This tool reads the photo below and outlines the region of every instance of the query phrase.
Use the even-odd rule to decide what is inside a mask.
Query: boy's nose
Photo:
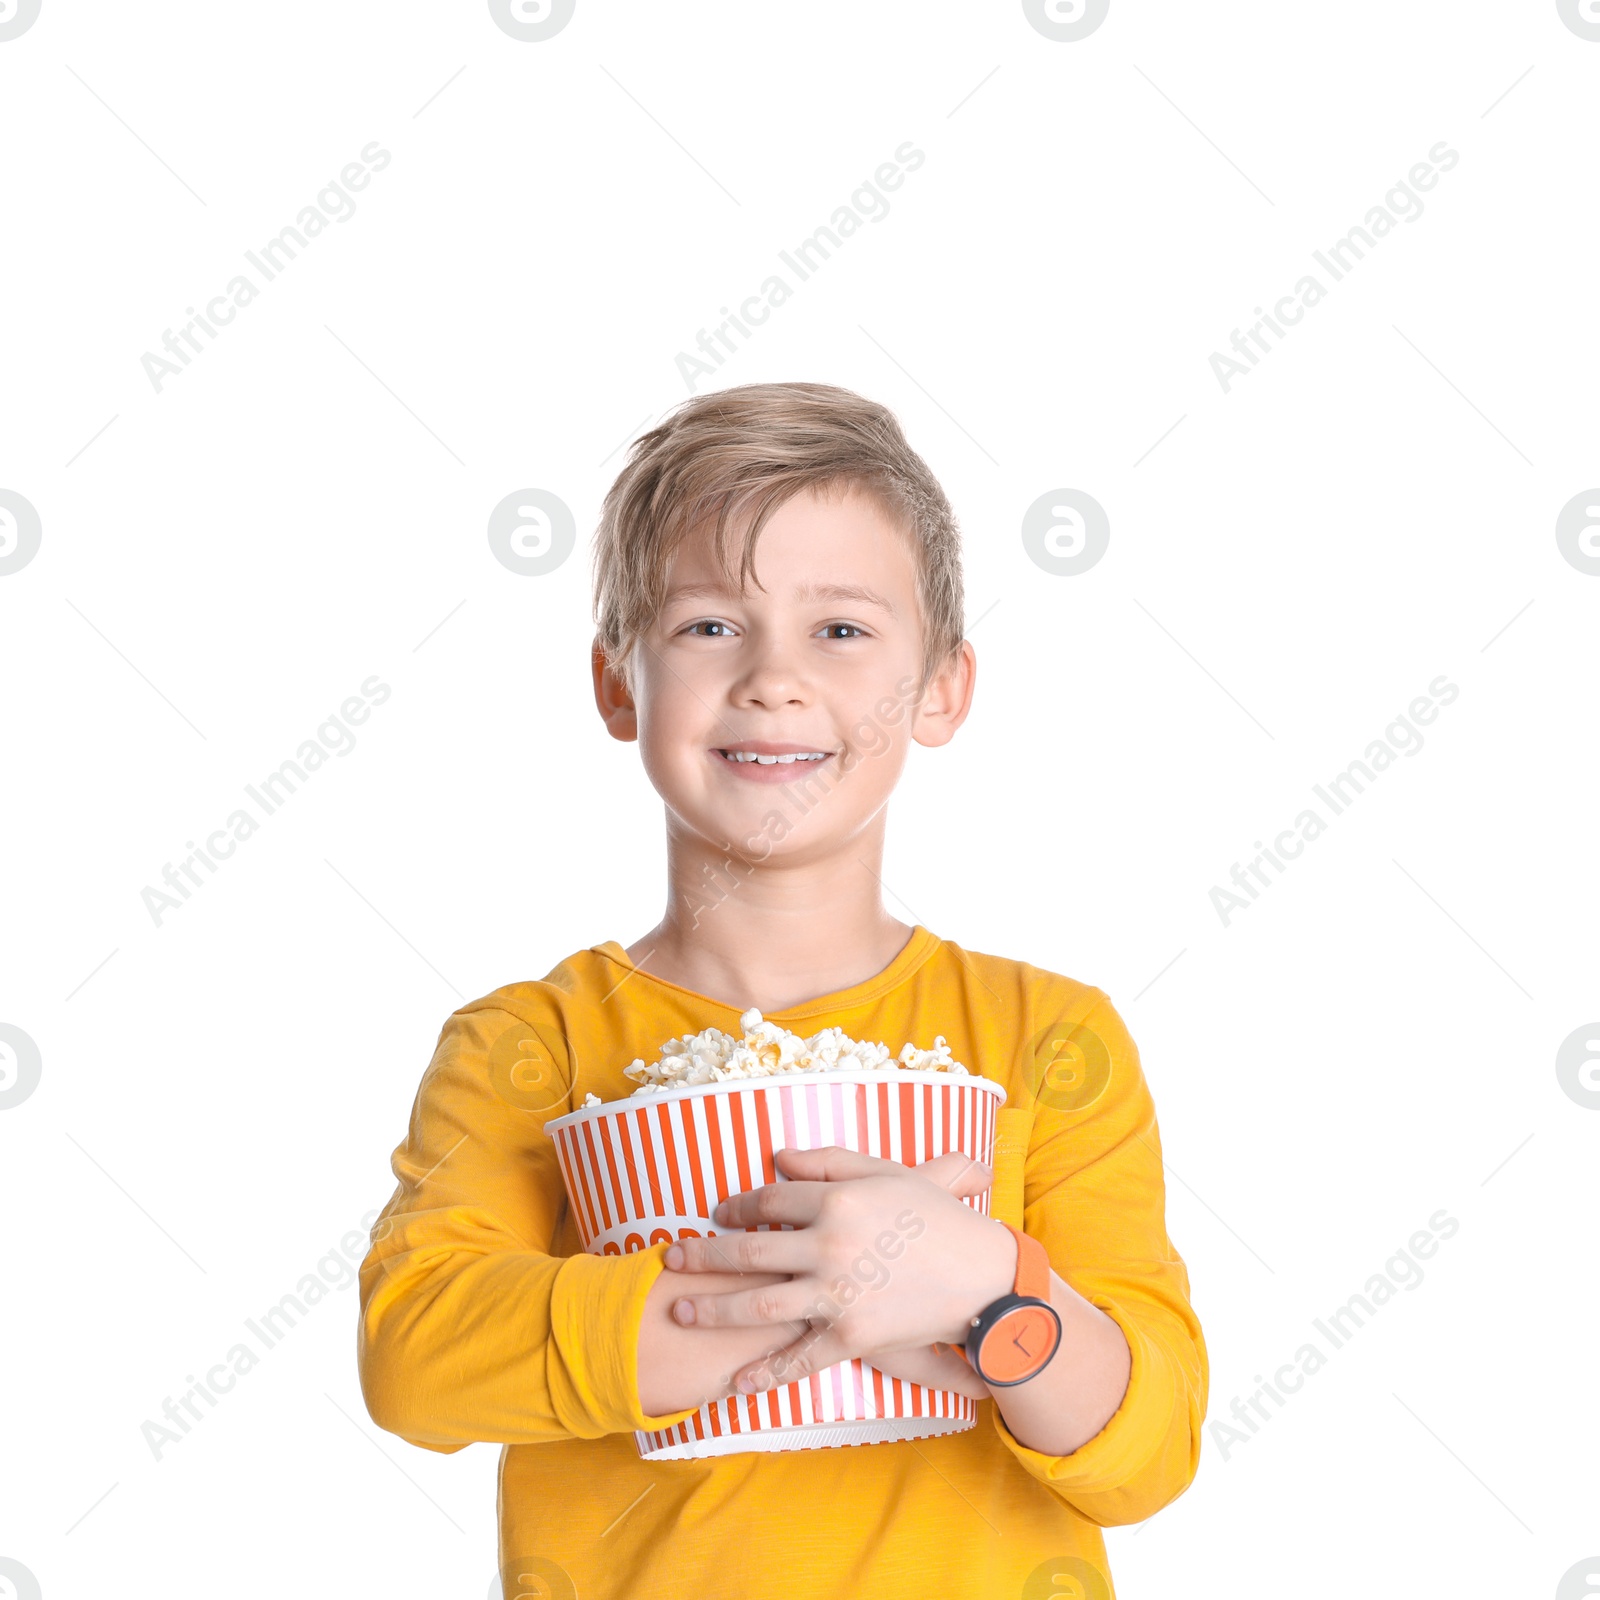
[[[805,697],[802,691],[788,679],[775,675],[752,681],[744,698],[749,703],[759,704],[768,708],[805,703]]]
[[[747,662],[734,688],[735,696],[749,703],[758,703],[767,707],[804,702],[809,692],[802,673],[790,654],[780,649],[769,649],[763,653],[758,646],[755,658]]]

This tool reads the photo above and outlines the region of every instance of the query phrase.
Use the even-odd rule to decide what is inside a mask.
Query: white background
[[[1212,1355],[1212,1418],[1284,1363],[1442,1207],[1460,1224],[1432,1261],[1245,1444],[1207,1440],[1195,1485],[1148,1524],[1106,1534],[1120,1595],[1555,1594],[1565,1572],[1600,1553],[1593,1454],[1597,1112],[1557,1082],[1559,1044],[1596,1019],[1596,641],[1600,580],[1561,556],[1557,512],[1597,482],[1594,180],[1600,52],[1548,4],[1114,4],[1091,37],[1053,42],[1013,3],[787,7],[587,0],[548,42],[513,40],[482,5],[44,5],[36,24],[0,47],[0,483],[39,512],[39,554],[0,582],[4,746],[0,1017],[39,1047],[39,1087],[0,1116],[8,1288],[0,1328],[0,1554],[30,1569],[44,1594],[484,1595],[495,1574],[494,1445],[436,1456],[378,1431],[358,1394],[353,1287],[331,1292],[185,1439],[154,1460],[140,1430],[392,1193],[389,1162],[442,1022],[456,1006],[603,939],[636,940],[665,901],[659,801],[591,708],[587,541],[626,442],[689,392],[674,363],[909,139],[926,163],[700,390],[768,378],[836,382],[891,405],[962,518],[978,697],[954,746],[915,753],[889,829],[891,908],[968,948],[1026,960],[1106,988],[1139,1042],[1169,1157],[1168,1217]],[[311,780],[157,927],[140,896],[376,673],[393,694]],[[1225,926],[1208,897],[1444,673],[1460,696],[1259,899]],[[376,139],[388,168],[158,394],[140,362]],[[1459,164],[1227,394],[1208,362],[1444,140]],[[578,520],[579,550],[550,576],[515,576],[489,550],[489,510],[527,486],[559,495]],[[1023,511],[1062,486],[1093,495],[1110,516],[1109,553],[1080,577],[1047,576],[1022,549]]]

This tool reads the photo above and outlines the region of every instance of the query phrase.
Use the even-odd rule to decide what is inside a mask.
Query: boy
[[[500,1560],[505,1595],[738,1600],[792,1590],[817,1600],[934,1594],[953,1600],[1113,1595],[1100,1528],[1146,1519],[1188,1487],[1197,1465],[1209,1366],[1184,1267],[1166,1235],[1159,1133],[1135,1046],[1103,991],[1014,960],[968,952],[886,912],[880,886],[887,804],[912,743],[946,745],[968,715],[976,665],[963,620],[957,524],[942,490],[887,410],[837,387],[756,384],[695,397],[638,442],[606,499],[596,542],[595,701],[609,733],[634,742],[665,808],[670,896],[661,924],[626,948],[608,940],[462,1008],[447,1020],[392,1164],[398,1182],[361,1270],[360,1375],[376,1423],[428,1450],[500,1441]],[[544,1123],[584,1103],[632,1093],[622,1068],[672,1037],[716,1026],[735,1035],[749,1006],[785,1028],[930,1048],[939,1033],[969,1070],[1005,1084],[992,1174],[952,1154],[913,1168],[836,1149],[778,1154],[783,1180],[734,1198],[714,1217],[728,1232],[612,1258],[583,1254]],[[893,1375],[958,1390],[981,1401],[975,1428],[922,1441],[648,1463],[630,1435],[683,1422],[702,1405],[857,1357]],[[1025,1287],[1037,1327],[1059,1325],[1059,1344],[958,1352],[975,1319]],[[853,1294],[851,1273],[910,1206],[925,1225],[877,1287]],[[992,1182],[988,1218],[962,1204]]]

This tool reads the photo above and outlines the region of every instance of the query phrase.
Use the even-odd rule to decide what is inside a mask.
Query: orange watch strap
[[[1024,1296],[1049,1301],[1051,1273],[1048,1255],[1042,1243],[1007,1223],[1017,1241],[1019,1254],[1014,1293]]]

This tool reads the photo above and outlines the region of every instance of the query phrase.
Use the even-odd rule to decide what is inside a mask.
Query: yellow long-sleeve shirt
[[[1187,1488],[1197,1467],[1210,1371],[1183,1264],[1166,1234],[1160,1141],[1152,1101],[1133,1042],[1103,991],[1020,962],[966,951],[919,926],[893,963],[872,979],[769,1017],[802,1035],[836,1024],[852,1037],[929,1048],[940,1033],[967,1069],[1003,1084],[990,1212],[1043,1242],[1056,1273],[1120,1325],[1133,1355],[1127,1394],[1104,1430],[1067,1457],[1039,1453],[1012,1437],[993,1400],[979,1402],[977,1426],[943,1438],[651,1464],[639,1458],[633,1434],[689,1419],[695,1408],[650,1417],[639,1408],[636,1356],[644,1303],[668,1246],[608,1258],[583,1253],[545,1123],[595,1095],[615,1101],[638,1087],[621,1072],[634,1058],[654,1059],[664,1039],[714,1026],[737,1035],[740,1011],[638,969],[614,940],[571,955],[542,980],[508,984],[447,1019],[391,1166],[398,1180],[360,1272],[359,1372],[374,1421],[416,1445],[448,1454],[473,1441],[500,1442],[499,1557],[507,1595],[743,1600],[798,1586],[813,1600],[938,1595],[949,1600],[1069,1593],[1113,1597],[1101,1528],[1144,1520]]]

